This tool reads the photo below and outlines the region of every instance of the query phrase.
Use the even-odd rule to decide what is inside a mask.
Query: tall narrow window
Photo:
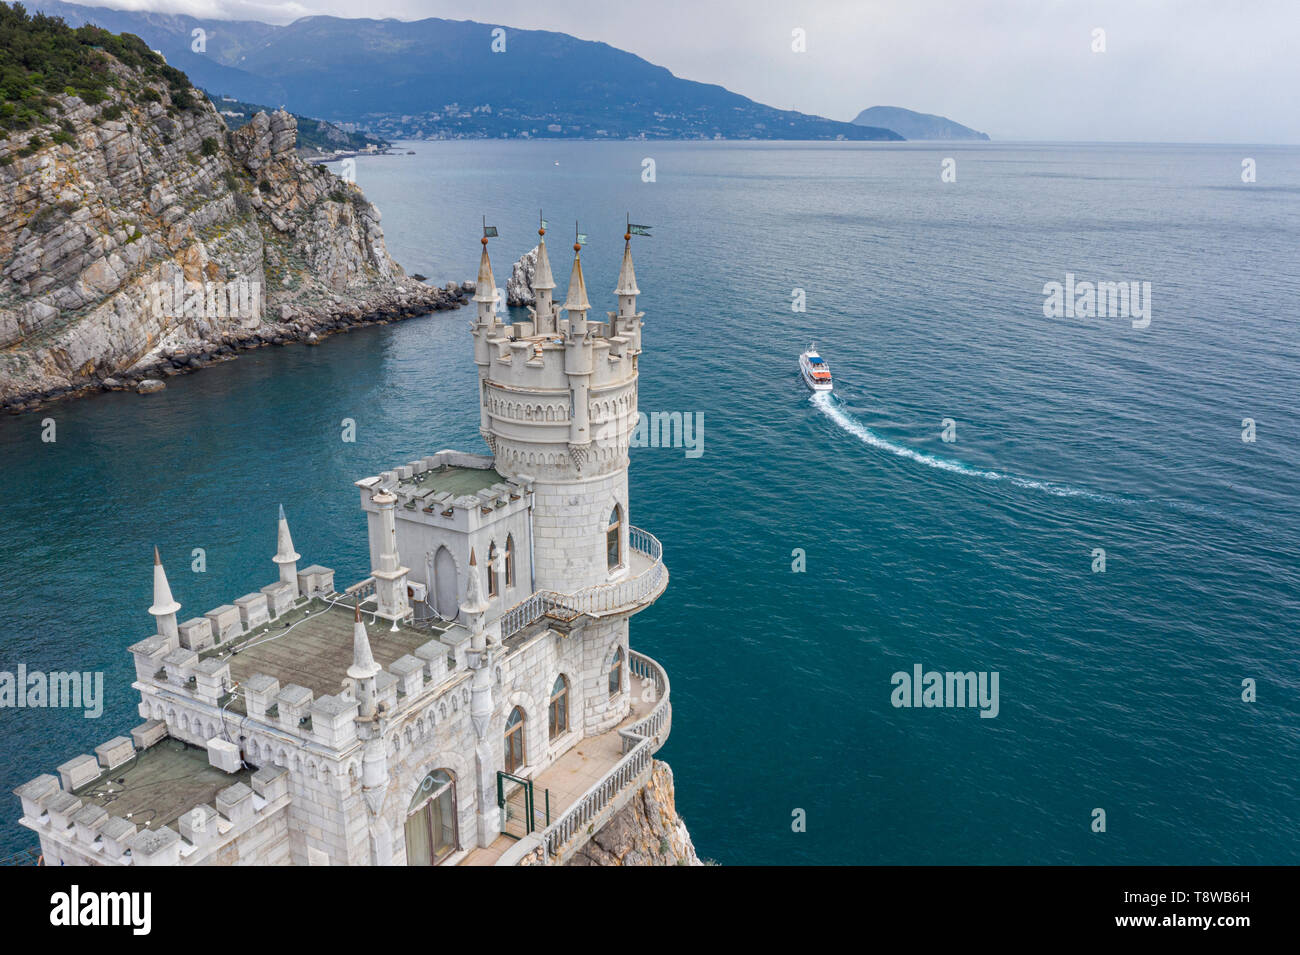
[[[623,654],[620,646],[614,654],[608,676],[608,680],[609,696],[613,697],[621,692],[622,684]]]
[[[508,534],[506,541],[505,548],[505,584],[507,588],[512,588],[515,584],[514,555],[513,536]]]
[[[436,865],[457,848],[454,780],[449,771],[440,769],[426,775],[409,806],[405,829],[408,865]]]
[[[568,682],[564,676],[560,675],[553,685],[549,709],[549,737],[553,741],[567,732],[568,728]]]
[[[622,566],[621,547],[621,518],[622,514],[620,506],[615,505],[611,513],[607,533],[607,569],[612,571]]]
[[[505,772],[514,773],[525,765],[524,756],[524,715],[521,707],[515,707],[507,720],[504,739],[505,745]]]
[[[488,581],[488,594],[489,598],[498,596],[498,582],[496,564],[497,550],[494,542],[491,542],[489,546],[487,567]]]

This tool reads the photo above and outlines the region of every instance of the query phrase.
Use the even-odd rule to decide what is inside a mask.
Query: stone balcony
[[[662,555],[662,545],[653,535],[637,527],[629,527],[629,574],[617,580],[592,586],[570,594],[547,591],[538,591],[502,616],[502,640],[506,639],[544,617],[562,623],[569,623],[581,616],[600,617],[611,615],[636,613],[653,603],[666,589],[669,577]]]
[[[503,833],[488,847],[471,850],[461,861],[462,865],[562,864],[645,784],[652,769],[653,756],[665,742],[671,730],[670,684],[665,670],[649,656],[631,650],[628,661],[632,707],[627,717],[613,730],[586,739],[532,777],[536,818],[535,831],[517,840]],[[507,800],[506,813],[522,813],[524,804],[517,794]],[[550,820],[540,816],[549,799]]]

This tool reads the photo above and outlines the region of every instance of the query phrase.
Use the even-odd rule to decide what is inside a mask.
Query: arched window
[[[513,536],[508,534],[506,541],[505,548],[505,583],[507,588],[513,587],[515,583],[514,554]]]
[[[612,571],[622,566],[621,533],[622,514],[620,505],[615,505],[611,513],[607,533],[607,569]]]
[[[623,654],[620,646],[614,654],[609,671],[608,678],[609,696],[613,697],[621,692],[623,681],[622,682]]]
[[[407,865],[436,865],[457,849],[456,808],[454,778],[446,769],[438,769],[428,774],[422,781],[410,803],[405,828]]]
[[[505,772],[514,773],[525,765],[524,752],[524,727],[525,719],[523,711],[520,707],[515,707],[510,714],[506,724],[504,739],[505,743]]]
[[[494,542],[491,542],[489,546],[487,567],[488,581],[488,594],[489,598],[498,596],[498,581],[495,561],[498,553]]]
[[[568,732],[568,682],[564,676],[560,675],[553,685],[549,707],[549,737],[553,741]]]

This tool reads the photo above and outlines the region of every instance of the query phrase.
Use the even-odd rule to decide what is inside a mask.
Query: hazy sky
[[[284,23],[305,15],[413,19],[432,16],[563,32],[628,50],[685,78],[716,83],[769,105],[848,120],[870,105],[892,105],[941,114],[1002,139],[1300,143],[1300,2],[1293,0],[822,0],[802,3],[753,0],[316,0],[111,0],[97,5]],[[806,31],[806,53],[791,50],[793,29]],[[1105,52],[1092,52],[1096,27],[1105,30]]]

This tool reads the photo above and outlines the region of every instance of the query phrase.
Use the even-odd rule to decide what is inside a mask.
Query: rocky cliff
[[[506,291],[507,306],[535,306],[535,296],[532,289],[539,247],[535,246],[514,263],[510,277],[507,282]]]
[[[685,824],[676,812],[673,775],[669,764],[655,761],[650,779],[644,787],[596,833],[588,841],[566,864],[572,866],[641,866],[702,865]]]
[[[48,123],[33,130],[10,131],[0,145],[0,406],[31,409],[44,399],[108,387],[121,387],[227,356],[239,348],[316,337],[354,324],[389,320],[462,304],[464,293],[454,285],[443,291],[413,281],[388,256],[377,210],[358,189],[323,167],[304,162],[295,154],[296,120],[286,112],[262,113],[232,133],[209,101],[195,90],[180,90],[104,54],[104,68],[112,72],[103,101],[86,102],[70,91],[48,97]]]

